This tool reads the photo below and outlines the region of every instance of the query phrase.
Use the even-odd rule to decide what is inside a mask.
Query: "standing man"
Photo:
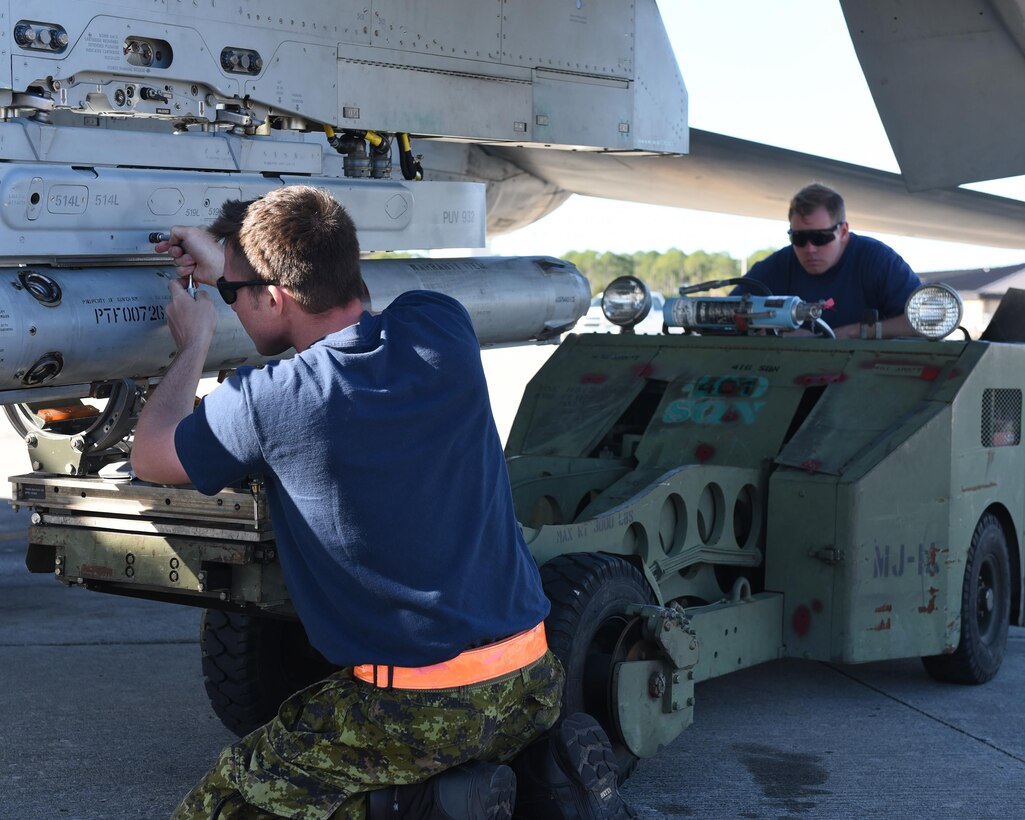
[[[550,608],[516,520],[501,444],[493,421],[476,338],[466,310],[447,295],[421,291],[404,293],[378,316],[364,311],[356,229],[344,209],[322,190],[298,186],[278,189],[258,200],[226,202],[211,229],[177,228],[156,250],[169,252],[182,275],[216,287],[262,355],[274,356],[294,347],[297,356],[256,369],[242,367],[194,408],[194,398],[214,331],[217,314],[206,290],[191,299],[180,280],[170,282],[169,322],[178,357],[140,414],[131,461],[139,478],[162,484],[190,483],[208,495],[255,474],[265,479],[281,568],[297,612],[315,648],[343,670],[286,700],[275,719],[224,751],[212,769],[179,806],[175,817],[363,817],[376,803],[365,794],[387,795],[385,810],[440,817],[509,817],[515,795],[515,776],[505,763],[557,721],[564,671],[545,643],[543,621]]]
[[[921,284],[917,276],[897,253],[879,241],[850,232],[846,218],[844,202],[840,194],[824,185],[815,183],[800,190],[791,200],[788,214],[790,246],[780,250],[753,266],[745,278],[763,282],[775,295],[792,295],[808,301],[834,300],[834,306],[824,311],[823,318],[832,328],[838,338],[859,338],[866,310],[878,311],[883,338],[916,335],[904,315],[905,304],[911,292]]]

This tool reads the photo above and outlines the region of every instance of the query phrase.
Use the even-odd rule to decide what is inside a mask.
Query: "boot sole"
[[[556,730],[554,749],[566,771],[574,773],[578,782],[587,793],[587,811],[581,817],[605,820],[626,820],[637,817],[619,795],[617,787],[618,768],[616,759],[607,736],[597,721],[585,713],[577,713],[567,717]]]
[[[491,787],[483,802],[482,815],[487,820],[511,820],[516,798],[516,775],[508,765],[499,765],[493,774],[490,783]]]

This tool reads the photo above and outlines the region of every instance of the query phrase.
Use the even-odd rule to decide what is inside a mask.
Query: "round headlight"
[[[907,319],[915,331],[929,339],[935,340],[944,338],[960,325],[963,313],[963,304],[960,296],[955,289],[946,284],[936,283],[921,286],[912,293],[907,302],[905,312]]]
[[[602,296],[602,310],[605,316],[610,322],[626,329],[630,329],[646,317],[651,310],[652,298],[649,289],[642,280],[632,276],[626,276],[618,278],[608,285]]]

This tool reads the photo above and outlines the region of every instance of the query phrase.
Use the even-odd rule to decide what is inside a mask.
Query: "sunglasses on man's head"
[[[233,304],[237,300],[238,290],[245,287],[249,287],[273,285],[280,285],[278,281],[250,280],[238,282],[228,282],[223,275],[216,282],[217,289],[224,302],[229,305]]]
[[[828,244],[836,238],[836,231],[843,223],[839,222],[829,228],[825,229],[803,230],[788,230],[791,244],[798,247],[803,247],[809,242],[816,247],[820,247]]]

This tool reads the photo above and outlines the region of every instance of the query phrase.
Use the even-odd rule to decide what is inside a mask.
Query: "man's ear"
[[[285,289],[276,285],[267,285],[266,290],[269,297],[268,304],[268,308],[273,312],[284,312],[286,300],[291,300],[290,296]]]

